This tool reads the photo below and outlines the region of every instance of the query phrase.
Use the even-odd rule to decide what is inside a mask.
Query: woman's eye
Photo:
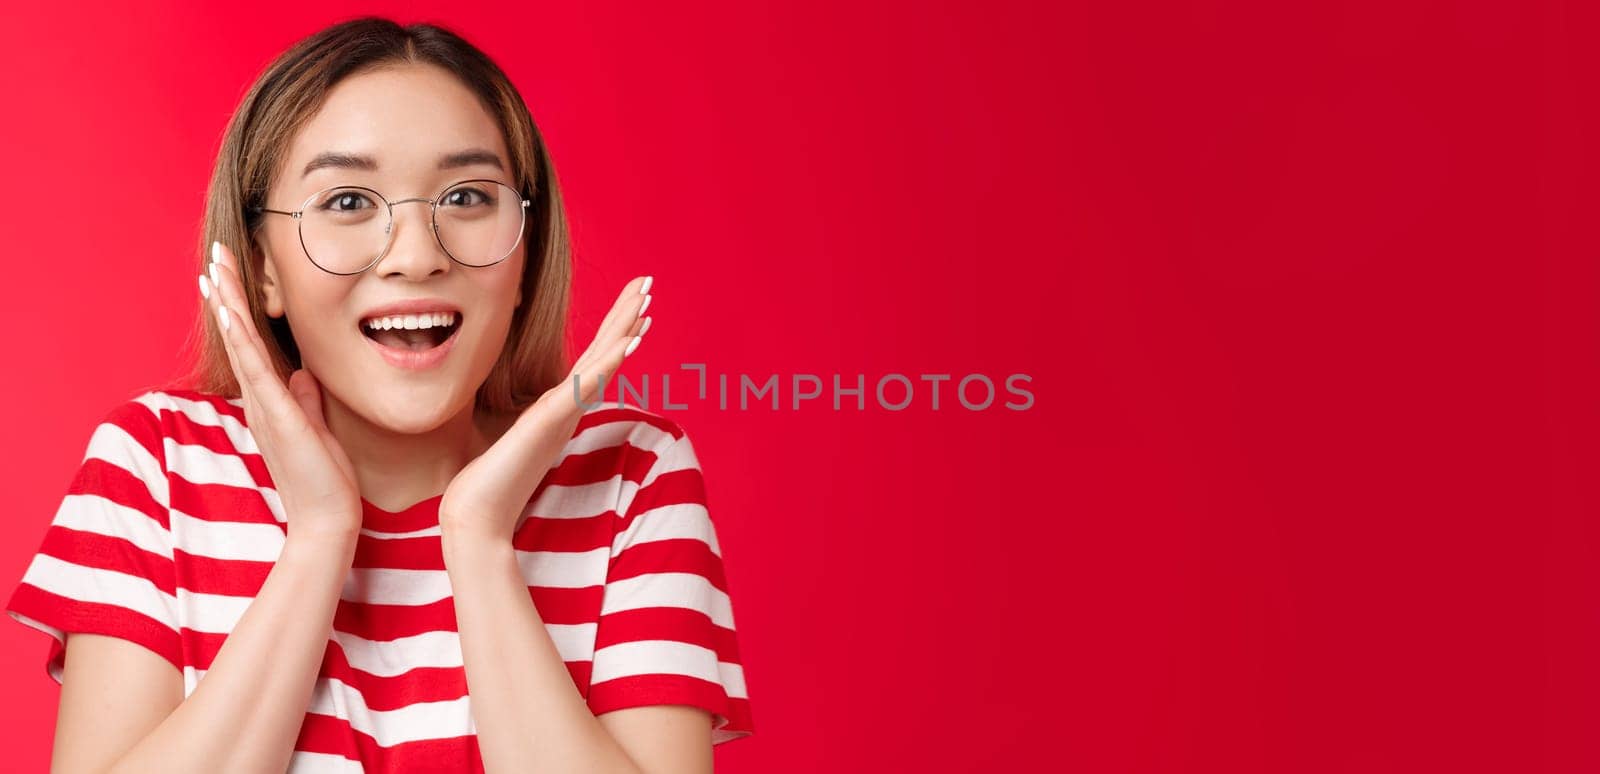
[[[363,194],[352,191],[340,191],[331,194],[325,198],[319,206],[322,209],[337,212],[350,212],[375,206],[369,198]]]
[[[467,207],[490,202],[491,198],[485,192],[475,189],[465,188],[452,190],[441,202],[442,205],[452,207]]]

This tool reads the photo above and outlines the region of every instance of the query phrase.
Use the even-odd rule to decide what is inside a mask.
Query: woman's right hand
[[[213,243],[208,277],[200,276],[200,287],[217,317],[221,335],[243,400],[246,423],[267,466],[289,522],[289,532],[350,538],[358,533],[362,520],[362,505],[353,464],[325,424],[320,386],[310,372],[303,368],[292,373],[286,386],[271,364],[247,303],[233,252],[219,243]]]

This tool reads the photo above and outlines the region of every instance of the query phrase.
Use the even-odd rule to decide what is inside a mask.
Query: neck
[[[324,415],[329,429],[351,460],[362,497],[380,509],[396,512],[441,493],[457,473],[492,444],[505,431],[507,419],[480,414],[471,403],[434,428],[421,432],[396,431],[368,420],[324,390]]]

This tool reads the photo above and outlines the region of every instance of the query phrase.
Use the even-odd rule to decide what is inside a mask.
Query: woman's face
[[[256,237],[263,259],[262,288],[268,316],[287,316],[303,362],[330,395],[373,424],[403,433],[430,431],[473,404],[476,389],[485,381],[506,342],[514,308],[521,303],[520,284],[526,258],[525,238],[505,260],[487,267],[467,267],[450,259],[432,233],[428,203],[412,202],[393,206],[392,242],[381,260],[360,275],[337,276],[310,262],[301,245],[296,219],[270,214]],[[516,186],[500,128],[478,99],[451,74],[435,66],[409,65],[354,75],[337,84],[318,113],[297,133],[267,195],[267,208],[298,211],[309,195],[332,186],[355,185],[375,189],[391,202],[417,197],[430,200],[456,181],[481,177]],[[380,306],[411,300],[435,301],[459,311],[450,349],[440,362],[423,369],[394,365],[364,331],[366,319]],[[369,158],[372,165],[325,164],[305,174],[308,164],[325,154]],[[441,168],[441,158],[480,149],[497,159]],[[343,201],[338,208],[382,206],[380,202]]]

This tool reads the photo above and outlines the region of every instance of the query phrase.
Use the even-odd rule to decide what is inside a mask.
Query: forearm
[[[158,726],[120,759],[111,771],[115,774],[139,772],[282,772],[288,767],[330,636],[333,616],[354,554],[356,536],[290,538],[257,594],[224,642],[198,687]]]
[[[472,711],[485,770],[489,774],[541,771],[641,774],[640,770],[588,708],[535,608],[509,540],[472,534],[455,534],[447,530],[442,543],[452,591]]]

